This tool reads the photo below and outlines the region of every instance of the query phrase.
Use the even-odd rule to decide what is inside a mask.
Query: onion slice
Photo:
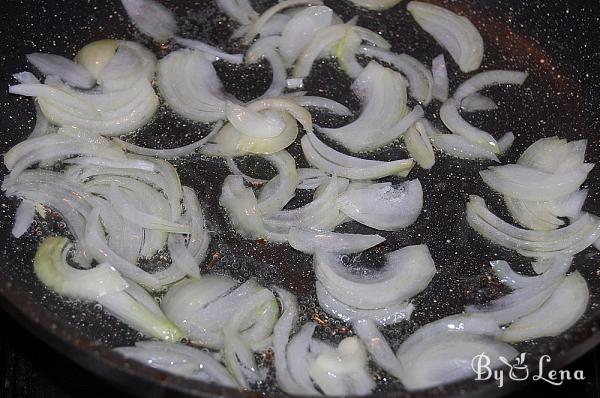
[[[352,273],[349,267],[345,266],[339,253],[317,252],[314,257],[315,273],[317,278],[332,296],[346,304],[361,309],[376,309],[383,308],[390,304],[407,300],[421,291],[427,286],[435,273],[435,266],[426,245],[419,245],[411,246],[386,254],[384,267],[373,274],[365,276]]]
[[[27,54],[28,61],[46,76],[50,75],[54,75],[59,77],[69,85],[85,89],[89,89],[95,85],[95,80],[91,73],[83,66],[74,62],[67,58],[52,54],[37,53]]]
[[[388,231],[395,231],[413,224],[421,212],[423,204],[423,191],[419,180],[415,179],[395,186],[390,183],[380,183],[368,185],[364,187],[350,190],[341,194],[337,202],[339,208],[344,214],[357,221],[373,228]]]
[[[288,237],[289,244],[295,249],[310,254],[314,254],[317,252],[324,252],[339,253],[343,254],[361,252],[377,245],[385,241],[385,238],[378,235],[343,234],[331,232],[312,230],[297,228],[291,228]]]
[[[165,42],[174,37],[177,31],[177,25],[174,14],[168,9],[158,2],[154,0],[121,0],[122,3],[128,15],[137,28],[144,34],[160,42]]]
[[[470,72],[478,69],[483,58],[484,50],[483,40],[477,29],[466,17],[460,16],[444,8],[432,4],[416,1],[412,1],[407,4],[407,9],[412,15],[416,22],[427,32],[432,35],[437,42],[448,51],[463,72]]]

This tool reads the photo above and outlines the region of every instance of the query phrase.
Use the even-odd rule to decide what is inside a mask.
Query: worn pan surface
[[[468,16],[481,31],[487,48],[483,68],[527,69],[532,75],[522,89],[494,89],[491,93],[500,103],[500,110],[475,116],[470,120],[497,134],[512,130],[518,139],[505,160],[513,163],[521,152],[536,139],[557,134],[570,139],[588,138],[587,162],[600,161],[600,43],[600,4],[595,0],[556,2],[505,0],[441,1],[449,8]],[[187,381],[125,361],[108,349],[133,342],[141,337],[93,305],[66,300],[47,290],[32,274],[31,260],[41,235],[67,231],[58,217],[37,221],[23,238],[16,240],[9,234],[17,201],[0,196],[0,302],[7,311],[42,339],[76,362],[140,396],[239,396],[239,392],[197,382]],[[476,174],[486,163],[462,161],[441,156],[431,173],[415,167],[410,177],[422,180],[426,200],[425,211],[414,225],[400,233],[388,234],[386,246],[359,259],[365,264],[387,252],[410,244],[427,243],[439,271],[429,287],[414,300],[417,308],[411,321],[385,331],[394,347],[420,325],[460,311],[465,304],[487,301],[506,292],[490,277],[489,260],[504,258],[517,265],[528,261],[487,243],[464,223],[464,210],[468,194],[481,194],[498,213],[506,215],[499,198],[484,187]],[[32,101],[6,94],[11,74],[27,68],[24,55],[36,51],[72,56],[86,42],[107,37],[146,41],[128,23],[119,2],[90,1],[6,0],[0,23],[0,122],[2,137],[0,148],[3,152],[26,137],[34,122]],[[326,322],[317,330],[321,336],[336,342],[348,333],[341,323],[327,318],[313,301],[314,281],[310,258],[282,245],[261,244],[242,240],[232,232],[217,202],[222,180],[228,172],[221,161],[194,157],[177,163],[183,183],[197,189],[215,235],[210,252],[219,254],[212,270],[244,279],[255,275],[262,283],[283,285],[299,295],[303,312],[302,322],[318,317]],[[592,293],[589,308],[576,326],[560,336],[517,345],[519,350],[526,353],[532,371],[541,355],[550,354],[554,368],[566,365],[600,341],[600,290],[599,253],[590,248],[577,256],[574,267],[585,275]],[[381,33],[392,42],[396,52],[408,52],[428,64],[441,50],[409,17],[403,4],[382,15],[358,11],[344,1],[325,1],[346,19],[358,13],[361,24]],[[189,37],[224,46],[231,29],[226,18],[207,1],[168,1],[164,2],[182,18],[182,32]],[[140,144],[168,147],[190,142],[205,134],[207,129],[173,117],[166,109],[161,109],[155,121],[132,139]],[[491,382],[469,381],[411,394],[404,392],[400,384],[379,373],[379,396],[499,395],[524,384],[516,382],[500,390]],[[228,91],[247,101],[269,85],[269,65],[241,69],[219,64],[218,69]],[[360,105],[349,89],[350,80],[338,72],[332,63],[318,66],[318,77],[307,82],[309,94],[333,97],[357,111]],[[585,184],[591,189],[585,209],[600,215],[600,170],[594,169]],[[255,159],[242,159],[241,167],[258,176],[269,176],[268,167]],[[379,158],[405,157],[405,151],[398,145],[377,154]],[[345,122],[316,114],[316,121],[322,125],[336,125]],[[449,63],[453,88],[465,78]],[[364,227],[349,223],[343,230],[357,232],[373,232]],[[278,393],[269,382],[261,389],[270,395]],[[303,164],[297,144],[290,151]],[[256,2],[257,9],[264,9],[270,1]],[[153,47],[158,54],[167,50]],[[522,272],[532,272],[526,265]]]

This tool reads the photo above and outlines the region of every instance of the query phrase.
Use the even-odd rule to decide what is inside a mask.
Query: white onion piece
[[[376,324],[372,320],[364,319],[353,321],[353,329],[356,334],[362,341],[371,355],[375,363],[387,372],[396,377],[400,378],[402,374],[402,366],[396,355],[383,335],[378,329]]]
[[[467,97],[480,91],[486,87],[496,85],[511,84],[522,85],[528,76],[527,72],[512,71],[506,70],[489,70],[476,74],[461,84],[456,90],[453,95],[453,97],[462,107],[462,101]]]
[[[178,114],[189,119],[202,122],[214,122],[225,118],[225,111],[226,97],[220,80],[210,60],[200,51],[184,49],[172,52],[158,62],[157,82],[160,92],[169,106]]]
[[[330,174],[351,179],[362,180],[367,180],[381,178],[392,175],[407,176],[411,169],[414,163],[412,159],[398,160],[390,162],[364,159],[350,156],[337,151],[321,142],[314,134],[307,134],[301,140],[302,147],[304,155],[310,164]]]
[[[518,319],[505,329],[503,333],[500,337],[503,341],[511,342],[515,342],[533,339],[543,337],[554,337],[564,332],[577,322],[586,310],[589,299],[589,290],[585,280],[577,270],[565,278],[563,280],[544,304],[533,312]]]
[[[544,231],[552,230],[564,225],[564,221],[554,215],[544,212],[542,213],[535,211],[537,202],[524,201],[505,196],[504,199],[506,206],[514,220],[523,226],[529,229]],[[530,209],[530,205],[535,208]]]
[[[427,69],[422,63],[413,57],[407,54],[396,54],[387,50],[371,46],[362,46],[359,50],[359,52],[370,57],[376,58],[393,66],[408,79],[408,84],[410,96],[414,98],[421,103],[425,105],[429,104],[432,98],[433,93],[434,83],[432,72]]]
[[[354,5],[371,10],[381,11],[392,7],[399,3],[402,0],[350,0]]]
[[[298,318],[298,306],[296,296],[283,289],[279,288],[277,291],[283,311],[281,316],[273,328],[273,348],[276,379],[279,386],[282,390],[290,394],[301,394],[304,392],[302,387],[296,383],[293,372],[291,372],[290,365],[292,361],[303,360],[300,358],[293,358],[293,360],[288,362],[286,351],[291,332]]]
[[[320,128],[321,132],[350,150],[354,152],[376,149],[393,141],[403,134],[414,121],[408,125],[404,126],[407,107],[406,86],[401,75],[372,61],[367,66],[354,82],[352,88],[361,98],[363,102],[363,108],[360,115],[354,122],[339,128]]]
[[[143,363],[148,366],[181,376],[199,380],[210,383],[215,383],[222,386],[237,388],[238,384],[227,371],[220,362],[213,358],[210,354],[198,349],[180,344],[167,343],[155,341],[136,342],[135,347],[119,347],[112,349],[116,352],[131,360],[137,361]]]
[[[219,121],[212,128],[211,132],[199,140],[190,144],[175,148],[165,149],[156,149],[143,147],[127,142],[115,137],[113,141],[126,150],[133,153],[140,155],[156,157],[163,159],[173,159],[187,156],[192,154],[204,146],[217,135],[217,134],[223,126],[223,122]]]
[[[349,322],[361,319],[370,319],[382,326],[393,325],[404,320],[409,319],[415,307],[412,303],[404,302],[393,303],[381,309],[361,309],[347,305],[338,300],[327,291],[321,282],[317,281],[316,284],[317,298],[322,309],[328,314],[345,322]]]
[[[319,0],[285,0],[271,7],[262,14],[253,22],[248,31],[244,36],[243,41],[245,44],[249,44],[259,32],[263,25],[271,18],[276,14],[286,9],[286,8],[295,7],[302,5],[310,4],[315,5],[320,5],[323,3]]]
[[[252,137],[263,138],[272,138],[281,134],[284,130],[286,125],[281,112],[271,111],[266,111],[262,114],[241,105],[234,104],[228,101],[226,105],[226,115],[229,122],[241,133]]]
[[[318,30],[309,44],[305,46],[301,54],[298,56],[292,72],[292,77],[297,78],[304,78],[308,76],[316,59],[320,57],[323,52],[331,46],[338,42],[347,34],[348,26],[344,24],[340,25],[334,25],[322,28]]]
[[[547,269],[541,275],[535,276],[524,276],[515,272],[506,261],[499,260],[490,262],[494,273],[503,284],[514,289],[518,289],[530,287],[538,285],[542,285],[567,273],[572,263],[573,257],[569,255],[558,255],[547,260]]]
[[[25,199],[23,199],[17,208],[15,216],[15,221],[11,232],[14,237],[17,238],[21,237],[29,228],[34,221],[35,213],[35,202]]]
[[[506,132],[497,142],[499,149],[501,155],[503,155],[509,150],[513,143],[515,139],[514,133],[510,132]]]
[[[299,182],[297,188],[298,189],[316,189],[328,180],[328,175],[320,169],[310,168],[299,168],[297,170]]]
[[[299,122],[307,133],[312,133],[313,131],[312,117],[310,113],[300,105],[292,97],[291,99],[278,97],[280,98],[267,98],[254,100],[246,106],[250,109],[255,111],[272,110],[284,111],[288,113]]]
[[[33,264],[34,271],[39,280],[49,288],[59,294],[67,297],[92,301],[107,294],[123,291],[128,287],[127,283],[113,267],[106,263],[99,264],[93,268],[84,270],[71,267],[67,262],[67,256],[71,246],[67,238],[57,237],[51,237],[44,240],[37,250]]]
[[[28,61],[40,71],[44,76],[53,75],[57,76],[62,80],[71,86],[88,89],[95,85],[95,79],[87,69],[81,65],[74,62],[67,58],[52,54],[37,53],[27,54]]]
[[[531,167],[543,172],[550,173],[574,171],[581,168],[584,163],[587,140],[581,140],[568,142],[555,136],[553,137],[543,138],[535,142],[529,147],[525,151],[518,160],[519,165]]]
[[[27,138],[33,138],[48,134],[55,133],[57,128],[51,124],[42,112],[41,108],[37,102],[35,104],[35,126]],[[39,80],[35,76],[29,72],[21,72],[13,75],[14,78],[23,84],[40,84]]]
[[[260,16],[256,12],[252,7],[249,0],[216,0],[216,5],[231,18],[237,22],[242,25],[250,25],[252,21],[256,20]]]
[[[328,350],[320,353],[310,366],[309,373],[316,385],[322,390],[325,395],[334,395],[338,396],[347,395],[367,395],[371,393],[376,386],[374,381],[367,370],[367,353],[365,347],[356,336],[343,339],[339,344],[336,350]]]
[[[323,6],[308,7],[294,15],[286,25],[281,34],[281,39],[279,45],[279,50],[282,57],[287,65],[292,65],[296,60],[303,50],[312,40],[319,29],[330,26],[332,22],[333,12],[329,7]]]
[[[298,127],[296,121],[286,112],[279,112],[285,123],[285,128],[282,133],[272,138],[263,138],[253,137],[242,133],[235,129],[231,123],[225,124],[218,133],[211,141],[218,145],[218,151],[220,156],[236,156],[248,153],[263,154],[272,154],[283,150],[292,144],[295,140],[298,134]],[[207,144],[202,150],[204,152],[208,146]]]
[[[314,254],[318,252],[347,253],[354,253],[364,251],[385,241],[385,238],[377,235],[346,234],[295,228],[291,228],[288,237],[289,244],[295,249],[310,254]]]
[[[122,3],[129,17],[140,32],[160,42],[165,42],[174,37],[177,31],[177,23],[174,15],[171,11],[155,0],[121,0]]]
[[[129,87],[136,83],[140,76],[145,76],[148,81],[153,81],[157,60],[155,55],[149,50],[143,46],[135,42],[129,41],[118,41],[118,48],[110,60],[97,75],[98,84],[101,86],[103,92],[113,91],[117,91],[125,87]]]
[[[99,208],[95,208],[87,218],[85,228],[85,239],[88,244],[88,248],[91,256],[99,262],[108,262],[125,276],[143,285],[148,288],[156,290],[160,289],[165,281],[161,281],[157,275],[150,274],[116,254],[113,250],[108,247],[99,219],[100,212]]]
[[[247,63],[254,63],[258,62],[263,58],[269,62],[272,72],[272,79],[270,87],[267,90],[260,98],[267,98],[276,97],[282,94],[286,87],[287,73],[285,64],[277,49],[280,41],[280,36],[269,36],[261,38],[257,41],[247,50],[245,58]]]
[[[462,118],[458,109],[460,104],[453,98],[449,98],[442,106],[440,110],[440,118],[446,127],[452,132],[461,136],[486,150],[490,151],[496,154],[500,152],[496,140],[488,133],[472,125]]]
[[[521,229],[513,226],[503,221],[488,210],[483,199],[472,194],[467,205],[467,223],[486,238],[502,246],[516,251],[523,255],[531,257],[550,257],[560,253],[569,254],[575,254],[583,250],[593,243],[600,234],[600,219],[588,213],[584,213],[577,221],[564,228],[548,231],[533,231]]]
[[[311,379],[309,372],[310,365],[316,357],[317,353],[311,351],[312,340],[312,336],[317,325],[313,322],[304,324],[300,330],[289,342],[286,348],[286,353],[289,370],[294,381],[302,390],[302,394],[307,395],[321,395],[315,388]],[[290,394],[291,392],[286,390]]]
[[[45,135],[24,141],[16,145],[7,152],[4,156],[4,162],[7,168],[11,171],[11,175],[15,176],[36,163],[47,160],[56,160],[76,155],[85,156],[101,156],[114,159],[125,159],[125,154],[120,150],[111,145],[109,141],[99,136],[88,135],[82,132],[81,136],[74,136],[60,133]]]
[[[311,107],[325,110],[338,115],[345,116],[349,116],[353,114],[347,107],[340,103],[336,101],[326,98],[322,97],[301,95],[301,96],[291,98],[292,101],[303,107]]]
[[[207,44],[198,40],[189,39],[178,37],[175,38],[176,42],[181,45],[181,46],[200,51],[213,57],[217,60],[221,59],[227,62],[234,64],[241,64],[243,61],[243,54],[231,54],[224,52],[216,47]]]
[[[19,72],[12,75],[19,83],[24,84],[41,84],[40,80],[33,74],[32,73],[27,71],[22,71],[24,72]]]
[[[410,246],[386,254],[384,268],[367,275],[354,274],[342,261],[339,253],[316,252],[314,259],[316,277],[325,287],[330,294],[345,304],[362,309],[375,309],[384,308],[389,304],[406,300],[423,290],[429,283],[435,272],[435,266],[426,245]]]
[[[59,85],[38,84],[32,85],[16,85],[9,88],[10,93],[37,97],[40,106],[46,117],[54,124],[61,126],[72,126],[87,130],[99,132],[105,135],[117,135],[130,132],[146,124],[154,114],[158,106],[158,99],[150,82],[142,77],[133,85],[120,90],[102,94],[75,91],[67,86]]]
[[[295,190],[298,183],[298,175],[296,169],[295,161],[291,155],[286,151],[281,151],[264,157],[274,165],[278,173],[275,177],[264,186],[258,197],[257,210],[262,215],[269,215],[281,210],[295,195]]]
[[[486,96],[482,95],[478,93],[474,93],[463,98],[460,102],[460,106],[461,110],[468,113],[473,112],[494,110],[498,109],[498,105],[490,98]]]
[[[457,134],[438,134],[430,136],[430,139],[433,146],[447,154],[447,155],[463,159],[471,160],[484,159],[500,162],[495,153],[480,146],[475,144],[462,136]]]
[[[391,183],[383,183],[373,184],[366,187],[348,191],[340,195],[337,203],[340,210],[351,218],[363,224],[373,228],[388,231],[395,231],[413,224],[421,212],[423,204],[423,191],[419,180],[415,179],[398,185],[391,185]]]
[[[431,169],[435,163],[435,154],[429,138],[423,131],[422,129],[420,130],[415,127],[410,127],[404,135],[404,140],[409,153],[422,168],[427,169]]]
[[[444,55],[440,54],[432,60],[432,73],[433,81],[432,96],[442,102],[444,102],[448,99],[449,95],[449,81],[446,66]]]
[[[507,295],[481,306],[466,306],[465,311],[469,313],[482,313],[491,316],[500,325],[508,324],[520,318],[537,310],[553,293],[564,278],[564,275],[560,275],[547,281],[540,285],[529,286],[525,288],[514,290]]]
[[[291,15],[280,13],[270,18],[262,27],[259,32],[259,37],[264,38],[271,36],[280,36],[291,18]],[[237,30],[236,30],[232,36],[232,38],[239,38],[243,36],[248,30],[249,26],[241,27]]]
[[[131,280],[126,280],[129,286],[124,291],[107,294],[98,298],[97,301],[103,308],[107,312],[116,317],[131,327],[149,337],[166,341],[171,343],[179,341],[183,336],[181,330],[174,325],[171,321],[167,319],[158,306],[156,302],[148,292]]]
[[[536,201],[546,201],[556,199],[576,191],[579,187],[586,179],[588,174],[594,166],[593,164],[584,164],[578,169],[573,171],[553,174],[542,172],[532,168],[513,164],[509,164],[504,166],[492,167],[487,170],[481,171],[480,175],[485,183],[494,190],[510,197],[523,200]]]
[[[460,16],[444,8],[430,4],[416,1],[412,1],[407,4],[407,9],[412,15],[416,22],[427,32],[432,35],[437,42],[448,51],[463,72],[470,72],[478,69],[483,58],[484,50],[483,40],[477,29],[466,17]]]
[[[268,216],[263,219],[264,225],[267,229],[272,240],[286,241],[290,228],[295,227],[299,227],[328,230],[334,228],[337,224],[339,212],[336,207],[331,205],[337,199],[340,189],[344,190],[348,183],[347,180],[332,177],[327,184],[322,186],[322,191],[316,191],[314,196],[313,201],[304,206],[290,210],[282,210],[274,213]]]
[[[91,73],[94,78],[97,78],[99,74],[103,69],[111,60],[115,53],[118,47],[118,41],[111,39],[103,39],[86,44],[85,46],[81,48],[75,57],[75,61],[83,66]]]
[[[468,333],[441,333],[428,337],[418,344],[408,344],[410,338],[401,346],[398,355],[403,367],[402,383],[410,391],[435,387],[461,380],[475,377],[472,366],[473,359],[484,352],[490,360],[488,366],[492,369],[499,368],[505,364],[500,358],[509,361],[518,355],[518,351],[509,345],[486,336]]]
[[[239,176],[229,175],[225,180],[223,184],[221,195],[219,199],[219,204],[224,207],[235,230],[243,236],[256,239],[266,237],[267,233],[257,208],[258,204],[256,198],[252,189],[244,187],[243,178]]]

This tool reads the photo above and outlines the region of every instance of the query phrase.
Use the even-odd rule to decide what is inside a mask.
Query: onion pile
[[[41,283],[62,296],[101,304],[106,311],[153,340],[115,349],[126,357],[181,376],[246,390],[263,384],[270,369],[255,356],[271,350],[278,388],[294,395],[368,395],[377,387],[368,367],[370,360],[412,391],[473,377],[472,357],[486,351],[493,369],[518,355],[509,343],[560,334],[576,323],[587,307],[590,292],[579,271],[569,272],[575,255],[600,240],[600,218],[582,210],[588,191],[580,189],[593,165],[584,162],[586,142],[547,138],[530,145],[516,164],[492,167],[480,173],[483,181],[500,194],[520,229],[494,215],[479,196],[470,195],[466,213],[468,224],[488,240],[533,259],[536,276],[522,276],[501,260],[492,262],[493,273],[513,292],[482,306],[467,306],[465,311],[419,327],[394,353],[380,328],[408,321],[416,307],[413,298],[426,289],[437,270],[426,243],[386,251],[383,268],[363,264],[362,253],[389,244],[386,238],[418,221],[426,199],[419,179],[405,180],[416,163],[427,170],[435,167],[435,148],[455,157],[498,162],[516,137],[508,132],[498,139],[464,120],[461,113],[494,110],[497,103],[479,92],[489,85],[524,85],[527,72],[494,70],[480,72],[461,83],[451,96],[444,53],[434,58],[430,68],[410,55],[391,52],[391,44],[379,34],[359,25],[356,17],[345,22],[319,0],[284,0],[258,14],[248,0],[216,0],[216,4],[238,27],[232,37],[246,47],[243,54],[230,54],[196,39],[179,37],[176,14],[154,0],[122,0],[124,8],[138,30],[171,51],[160,60],[140,43],[104,39],[84,46],[73,60],[53,54],[29,54],[28,61],[46,78],[42,84],[31,72],[17,73],[9,92],[36,98],[36,125],[29,138],[10,149],[3,158],[9,172],[1,186],[6,195],[21,198],[12,232],[17,238],[25,233],[36,217],[50,209],[59,212],[74,240],[51,236],[40,244],[32,266]],[[299,304],[294,294],[277,286],[262,286],[253,278],[243,281],[201,270],[212,239],[195,189],[182,185],[176,168],[165,160],[200,154],[216,158],[232,172],[224,179],[219,199],[232,229],[243,238],[286,244],[313,257],[317,301],[325,313],[350,325],[356,336],[343,338],[336,347],[314,337],[316,323],[299,325]],[[484,57],[483,41],[475,26],[467,19],[439,6],[413,1],[406,6],[416,22],[444,48],[464,73],[478,70]],[[155,84],[165,104],[183,119],[211,125],[212,132],[192,144],[172,149],[143,148],[116,137],[138,131],[150,121],[159,105]],[[358,116],[337,101],[300,92],[317,59],[332,58],[353,81],[351,88],[362,103]],[[272,73],[271,85],[259,96],[245,103],[226,92],[213,64],[216,60],[238,65],[268,62]],[[244,174],[235,161],[238,156],[259,156],[273,165],[277,175],[267,180]],[[342,127],[326,128],[313,124],[312,107],[355,119]],[[411,158],[386,161],[371,158],[381,150],[403,139]],[[334,231],[348,221],[383,232],[353,235]],[[443,133],[428,120],[432,101],[440,101],[439,117],[450,133]],[[351,1],[360,7],[379,11],[396,5],[398,1]],[[311,201],[297,208],[290,205],[298,190],[313,190]],[[292,145],[298,141],[309,168],[298,167]]]

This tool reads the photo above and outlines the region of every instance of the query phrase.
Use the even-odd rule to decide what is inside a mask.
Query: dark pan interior
[[[506,68],[530,71],[530,77],[522,88],[494,88],[488,92],[500,104],[500,110],[469,116],[469,120],[498,136],[511,130],[516,136],[515,144],[502,162],[513,163],[527,146],[539,138],[555,135],[572,139],[588,138],[587,162],[600,161],[600,59],[598,39],[600,35],[600,4],[595,0],[571,0],[566,2],[445,0],[436,2],[469,17],[481,31],[487,49],[482,69]],[[142,337],[103,312],[98,306],[67,300],[47,290],[33,275],[31,261],[41,236],[67,231],[57,216],[38,221],[22,239],[14,239],[10,233],[17,201],[0,195],[0,302],[7,311],[46,342],[85,367],[140,396],[239,396],[239,392],[174,377],[124,360],[107,350],[111,347],[130,344]],[[486,188],[477,175],[489,163],[464,161],[440,155],[431,172],[415,167],[409,178],[419,178],[424,186],[425,210],[414,225],[397,233],[384,233],[386,244],[361,256],[356,262],[376,264],[385,252],[409,245],[427,243],[439,270],[428,288],[414,299],[417,308],[411,320],[384,331],[395,349],[418,326],[462,310],[464,305],[486,301],[507,292],[490,275],[489,260],[504,258],[512,264],[524,264],[520,271],[531,272],[528,260],[488,243],[467,226],[463,218],[468,194],[482,195],[493,210],[509,219],[499,197]],[[133,39],[151,46],[158,55],[169,50],[152,45],[129,24],[119,1],[8,1],[0,18],[0,121],[3,137],[0,143],[2,153],[26,137],[33,125],[33,101],[6,94],[11,74],[28,68],[24,55],[36,51],[72,56],[84,43],[103,38]],[[336,342],[350,333],[343,323],[327,317],[314,301],[314,277],[309,256],[297,252],[286,245],[262,244],[241,239],[232,231],[218,202],[221,184],[228,171],[222,161],[195,156],[176,162],[183,183],[196,189],[205,208],[214,236],[206,268],[244,280],[255,275],[263,285],[282,285],[299,295],[303,322],[317,318],[325,322],[317,329],[320,337]],[[560,336],[519,344],[516,348],[528,354],[529,365],[535,367],[541,354],[549,354],[555,367],[564,366],[600,341],[600,275],[598,267],[599,252],[590,248],[577,256],[574,265],[587,279],[591,293],[590,306],[576,326]],[[359,24],[380,32],[392,43],[395,52],[407,52],[427,64],[442,50],[415,24],[405,10],[405,2],[382,14],[359,11],[343,1],[324,1],[346,20],[358,13]],[[232,29],[226,18],[207,1],[168,1],[163,2],[181,18],[181,34],[235,51],[237,47],[226,40]],[[179,119],[162,106],[153,122],[128,140],[154,147],[171,147],[191,142],[207,133],[207,128]],[[512,384],[500,390],[493,383],[469,381],[415,393],[405,393],[400,385],[378,370],[378,396],[403,396],[480,395],[503,394],[523,384]],[[329,61],[319,64],[305,85],[310,94],[334,98],[358,112],[360,104],[349,88],[351,82]],[[269,64],[247,67],[216,65],[228,91],[247,101],[269,86]],[[600,216],[600,170],[594,169],[585,185],[591,189],[584,209]],[[261,160],[251,157],[239,160],[242,169],[258,177],[271,177],[271,172]],[[372,155],[380,159],[395,159],[407,156],[401,145],[394,145]],[[452,89],[465,79],[447,54]],[[318,125],[333,126],[348,122],[317,113],[314,118]],[[374,233],[370,228],[349,222],[340,231]],[[298,143],[289,148],[301,167],[305,165]],[[269,382],[259,390],[270,395],[278,393]],[[255,6],[260,12],[273,2],[260,0]],[[435,104],[425,110],[429,116],[438,113]],[[309,199],[300,195],[294,202],[295,206]]]

